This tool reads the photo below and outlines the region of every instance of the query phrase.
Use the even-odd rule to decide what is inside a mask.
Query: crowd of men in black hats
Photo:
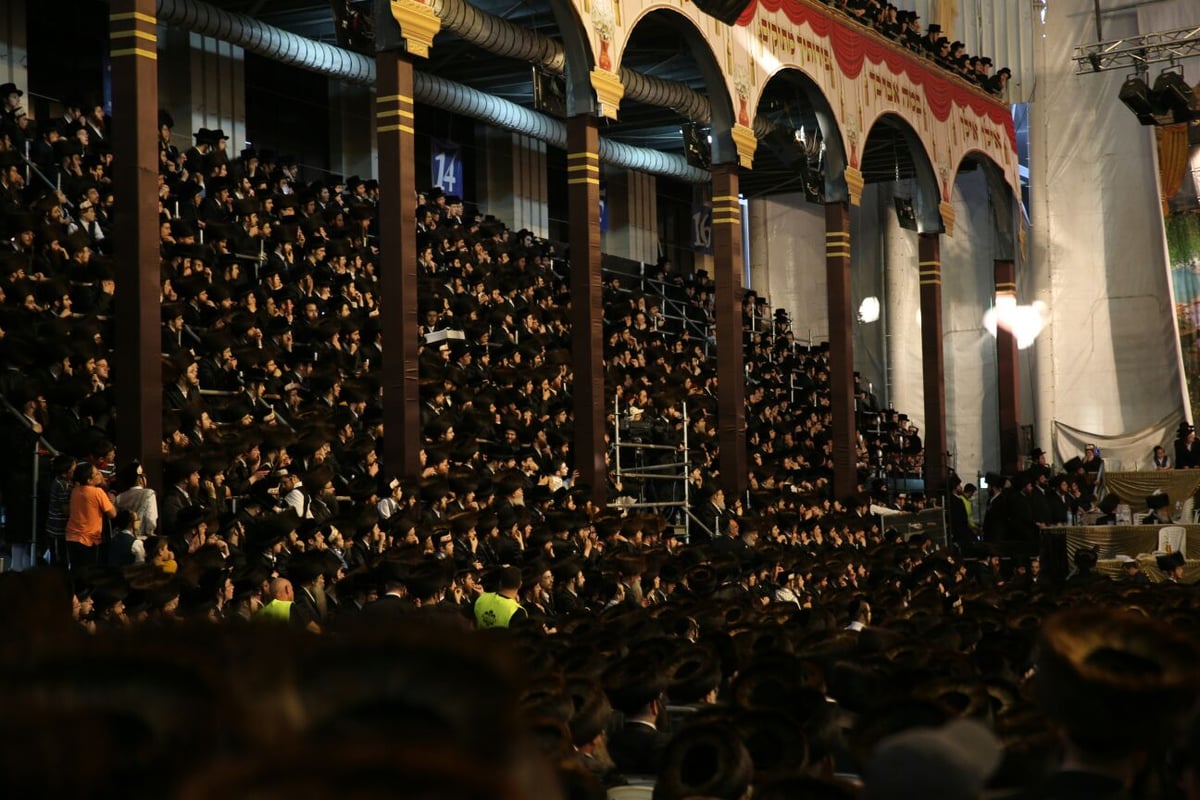
[[[49,462],[37,522],[56,565],[0,576],[0,617],[14,644],[0,655],[8,737],[1,774],[15,796],[295,795],[297,791],[466,797],[602,797],[606,786],[652,778],[655,798],[852,797],[857,774],[866,797],[975,797],[985,784],[1021,790],[1049,779],[1058,797],[1115,796],[1145,780],[1165,781],[1165,751],[1196,687],[1195,602],[1183,587],[1074,579],[1059,587],[1024,563],[976,565],[921,534],[907,540],[868,512],[870,502],[922,508],[922,497],[832,496],[827,348],[798,345],[788,323],[749,295],[744,306],[750,492],[729,498],[719,490],[714,363],[706,339],[666,317],[658,290],[610,279],[605,298],[607,391],[680,442],[686,400],[698,526],[685,544],[664,515],[596,507],[572,473],[570,319],[565,256],[555,245],[465,210],[459,198],[429,192],[418,206],[423,462],[420,477],[400,479],[380,471],[381,403],[376,217],[379,186],[356,178],[301,182],[293,159],[257,149],[228,154],[223,132],[202,130],[182,153],[162,115],[160,154],[166,491],[154,497],[138,464],[112,472],[111,322],[119,307],[108,254],[77,220],[91,191],[111,220],[111,161],[81,127],[51,145],[45,180],[20,185],[25,161],[2,139],[8,203],[0,264],[0,393],[17,408],[3,429],[14,460],[42,437],[63,454]],[[920,472],[919,432],[859,388],[861,481]],[[712,313],[707,276],[677,277],[663,264],[659,276],[685,296],[694,322]],[[1059,605],[1136,606],[1171,626],[1097,610],[1037,632]],[[94,541],[77,527],[89,497],[113,515]],[[8,469],[5,499],[32,497],[32,475]],[[30,511],[7,501],[9,541],[20,545]],[[1038,705],[1024,691],[1033,666],[1040,674]],[[1055,774],[1057,742],[1077,769]],[[642,494],[640,487],[612,485],[609,495]]]
[[[990,57],[970,55],[965,52],[966,45],[960,41],[952,41],[943,35],[940,24],[932,23],[923,31],[919,14],[915,11],[898,9],[895,4],[881,0],[822,0],[825,4],[838,8],[854,20],[899,43],[910,50],[929,59],[942,68],[994,95],[1003,96],[1012,72],[1007,66],[992,74],[993,61]]]

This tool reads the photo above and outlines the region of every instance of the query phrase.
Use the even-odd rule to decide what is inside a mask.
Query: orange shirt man
[[[76,486],[70,496],[68,521],[66,527],[66,535],[73,568],[96,562],[96,550],[102,541],[104,517],[113,518],[117,511],[102,486],[105,477],[89,463],[83,462],[77,468],[75,474]]]

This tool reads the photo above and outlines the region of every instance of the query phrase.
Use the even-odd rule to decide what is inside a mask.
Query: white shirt
[[[297,515],[304,519],[312,519],[311,503],[306,503],[306,499],[300,487],[295,487],[284,496],[283,501],[287,506],[296,511]]]

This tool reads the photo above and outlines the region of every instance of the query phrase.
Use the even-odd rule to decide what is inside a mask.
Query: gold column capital
[[[392,16],[400,27],[409,54],[427,58],[434,38],[440,30],[442,23],[441,18],[421,0],[389,0]]]
[[[753,167],[753,161],[758,142],[757,138],[752,128],[739,124],[735,124],[730,132],[738,155],[739,163],[741,167],[749,169]]]
[[[618,75],[610,71],[597,68],[593,68],[590,73],[590,81],[597,100],[599,115],[614,120],[618,119],[618,109],[625,92],[625,88]]]
[[[855,207],[859,207],[861,204],[863,189],[865,185],[864,177],[861,171],[855,167],[847,166],[844,171],[844,175],[848,191],[850,204]]]
[[[939,204],[939,211],[945,228],[946,236],[953,236],[954,227],[956,219],[956,213],[951,202],[944,201]]]

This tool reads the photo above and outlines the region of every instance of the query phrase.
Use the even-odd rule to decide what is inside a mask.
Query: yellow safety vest
[[[474,605],[474,613],[478,628],[494,628],[498,627],[507,628],[511,619],[521,607],[517,601],[492,592],[487,592],[480,595]]]
[[[290,616],[292,601],[285,601],[274,599],[271,602],[265,605],[256,612],[253,617],[253,621],[272,622],[281,622],[286,623],[290,621]]]

